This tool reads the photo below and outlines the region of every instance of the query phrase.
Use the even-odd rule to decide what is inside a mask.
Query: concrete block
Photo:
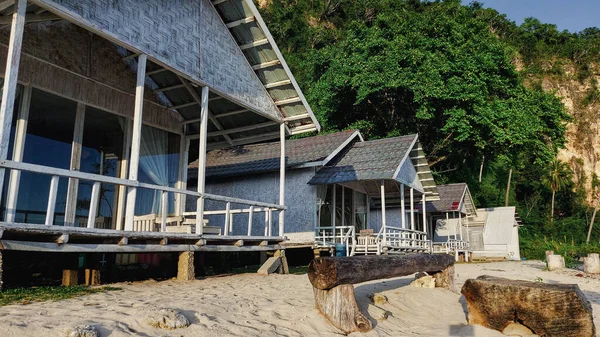
[[[63,286],[76,286],[78,283],[78,271],[76,270],[63,270],[62,285]]]
[[[177,279],[185,281],[193,280],[195,279],[194,258],[194,252],[188,252],[182,252],[179,254],[178,267]]]

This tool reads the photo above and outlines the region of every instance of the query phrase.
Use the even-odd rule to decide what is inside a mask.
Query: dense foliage
[[[418,132],[438,183],[467,181],[479,205],[489,207],[503,205],[509,168],[513,173],[509,203],[515,204],[527,226],[522,232],[525,253],[542,248],[541,242],[581,243],[585,241],[590,210],[585,203],[585,193],[581,186],[575,186],[570,178],[574,174],[555,161],[557,150],[565,144],[565,124],[571,119],[558,97],[526,82],[525,77],[533,73],[561,71],[553,67],[564,59],[576,65],[579,79],[583,81],[589,77],[589,64],[600,56],[600,29],[590,28],[578,33],[562,32],[531,17],[519,26],[494,10],[484,8],[477,2],[465,7],[457,0],[427,2],[416,0],[271,0],[262,10],[274,36],[293,70],[325,132],[359,127],[364,136],[371,139]],[[481,163],[485,166],[483,180],[477,181]],[[554,193],[556,210],[552,213]],[[600,229],[593,234],[600,237]],[[558,164],[562,171],[555,172]]]

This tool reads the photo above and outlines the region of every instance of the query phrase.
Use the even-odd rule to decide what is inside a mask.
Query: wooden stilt
[[[177,278],[179,280],[187,281],[195,279],[194,258],[194,252],[190,251],[186,251],[188,252],[183,252],[179,253],[178,269]]]
[[[356,302],[354,291],[354,286],[350,284],[343,284],[327,290],[322,290],[317,288],[313,288],[316,306],[319,311],[337,328],[346,334],[357,331],[364,332],[369,332],[372,328],[372,324],[360,311]]]

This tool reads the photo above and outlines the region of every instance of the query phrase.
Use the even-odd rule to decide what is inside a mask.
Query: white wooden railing
[[[425,250],[429,250],[429,241],[427,238],[427,233],[414,230],[391,226],[383,226],[377,235],[377,239],[381,241],[383,247],[387,247],[393,249],[402,249]]]
[[[58,189],[59,177],[71,178],[93,182],[91,199],[86,228],[95,229],[95,221],[102,183],[128,187],[145,188],[161,192],[161,210],[160,231],[165,233],[168,221],[168,212],[167,193],[173,193],[186,195],[207,200],[212,200],[226,203],[226,211],[204,211],[203,214],[209,214],[213,212],[223,212],[227,214],[224,235],[231,231],[231,215],[235,213],[249,213],[248,235],[251,236],[252,212],[266,212],[266,223],[270,223],[273,211],[280,212],[286,210],[285,206],[250,200],[242,199],[199,192],[139,182],[137,181],[69,170],[8,160],[0,161],[0,167],[11,170],[32,172],[51,176],[50,186],[45,221],[46,226],[54,224],[56,201]],[[230,210],[231,204],[247,205],[251,208],[240,210]],[[265,229],[265,235],[272,236],[271,226]]]
[[[355,245],[356,241],[356,234],[354,226],[332,226],[330,227],[315,227],[315,243],[317,247],[335,247],[336,244],[345,244],[346,248],[346,255],[350,255],[352,247]]]
[[[445,242],[434,242],[433,247],[433,252],[444,252],[449,254],[453,253],[457,251],[465,251],[469,249],[469,242],[467,241],[456,239],[449,239]]]

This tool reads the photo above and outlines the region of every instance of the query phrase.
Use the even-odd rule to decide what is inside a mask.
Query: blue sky
[[[506,14],[508,18],[520,25],[526,17],[534,17],[545,23],[551,23],[557,25],[559,30],[568,30],[572,32],[577,32],[589,27],[600,27],[600,0],[479,0],[488,8],[493,8],[502,14]],[[469,4],[473,0],[461,0],[463,4]]]

